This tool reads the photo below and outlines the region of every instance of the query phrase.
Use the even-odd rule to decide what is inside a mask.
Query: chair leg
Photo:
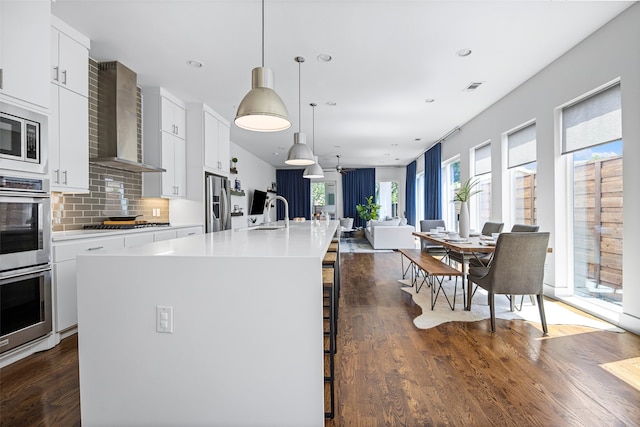
[[[495,296],[493,292],[489,292],[488,296],[489,300],[490,310],[491,330],[492,333],[496,332],[495,331]]]
[[[544,310],[543,301],[543,295],[538,293],[537,297],[539,309],[544,336],[548,335],[548,329]]]

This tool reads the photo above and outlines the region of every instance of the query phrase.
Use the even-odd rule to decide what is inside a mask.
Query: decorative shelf
[[[245,214],[242,212],[231,212],[231,216],[234,217],[242,216]]]
[[[245,194],[244,190],[238,191],[234,190],[230,190],[230,194],[233,196],[245,196]]]

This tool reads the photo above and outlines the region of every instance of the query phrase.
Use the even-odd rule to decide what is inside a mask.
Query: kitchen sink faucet
[[[273,201],[280,200],[284,203],[285,209],[285,219],[284,217],[285,228],[289,228],[289,209],[288,202],[283,196],[277,195],[267,200],[266,204],[267,210],[267,215],[270,219],[270,214],[271,202]]]

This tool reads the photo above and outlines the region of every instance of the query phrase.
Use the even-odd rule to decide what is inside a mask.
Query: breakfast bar
[[[309,222],[282,224],[217,232],[78,257],[78,313],[81,413],[84,425],[240,425],[324,426],[322,260],[336,232],[338,221]]]

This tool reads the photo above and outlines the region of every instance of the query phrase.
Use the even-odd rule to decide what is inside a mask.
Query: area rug
[[[340,242],[340,252],[347,253],[378,253],[393,252],[393,250],[387,249],[373,249],[369,241],[365,238],[343,238]]]
[[[431,290],[425,284],[417,295],[414,288],[410,286],[410,280],[398,280],[404,285],[401,289],[412,296],[414,302],[422,308],[422,314],[413,320],[415,326],[421,329],[428,329],[443,323],[457,321],[472,322],[491,318],[486,290],[479,288],[473,298],[472,311],[464,311],[460,283],[458,281],[458,290],[456,300],[455,310],[451,310],[444,295],[440,294],[433,311],[431,308]],[[545,299],[544,305],[547,324],[579,325],[607,331],[622,333],[624,330],[602,321],[592,319],[569,310],[557,303]],[[495,299],[496,311],[496,318],[511,320],[525,320],[540,323],[540,318],[537,305],[532,304],[526,296],[521,311],[511,312],[508,299],[503,295],[496,295]],[[443,281],[443,285],[447,295],[452,300],[455,279]],[[520,298],[516,297],[519,306]]]

